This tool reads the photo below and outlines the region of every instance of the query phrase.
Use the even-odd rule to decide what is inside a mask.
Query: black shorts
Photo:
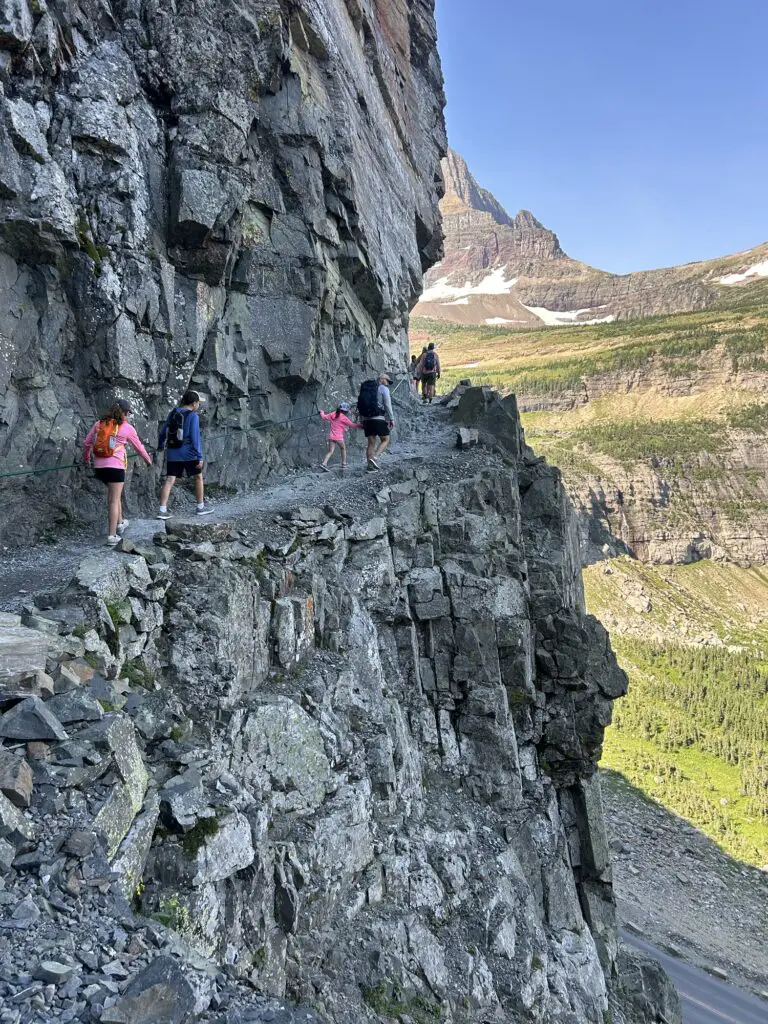
[[[384,419],[369,419],[364,421],[364,433],[366,437],[384,437],[389,436],[391,432],[388,422]]]
[[[94,474],[95,478],[105,484],[116,483],[125,483],[125,469],[113,467],[94,467]]]
[[[197,460],[188,461],[174,462],[169,459],[167,463],[166,475],[169,477],[181,477],[185,476],[192,477],[199,475],[202,471],[202,467],[198,464]]]
[[[436,381],[436,372],[424,372],[421,378],[423,386],[434,386]]]

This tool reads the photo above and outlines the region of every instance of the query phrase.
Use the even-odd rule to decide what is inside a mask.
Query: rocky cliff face
[[[517,393],[520,411],[545,414],[552,425],[545,433],[539,426],[531,429],[530,441],[555,462],[565,463],[566,488],[578,514],[586,561],[623,553],[651,563],[688,563],[708,557],[747,566],[768,561],[768,524],[764,515],[768,496],[768,448],[764,425],[742,413],[742,419],[685,419],[656,425],[657,439],[677,430],[677,450],[666,444],[658,455],[650,453],[640,440],[636,452],[612,453],[610,440],[597,445],[576,433],[569,438],[568,417],[602,400],[604,409],[618,396],[636,402],[638,424],[647,428],[642,403],[667,402],[671,410],[675,402],[686,403],[710,417],[719,405],[742,398],[753,412],[760,408],[754,401],[768,385],[765,369],[738,369],[725,346],[717,345],[680,369],[652,353],[639,367],[592,376],[585,374],[578,386],[557,395]],[[753,328],[756,342],[761,343],[762,332],[759,324]]]
[[[438,161],[444,150],[443,95],[431,0],[339,0],[290,3],[285,0],[179,0],[170,4],[132,0],[4,0],[0,5],[0,458],[4,469],[69,464],[85,428],[115,391],[134,400],[141,435],[156,438],[156,423],[189,383],[208,396],[209,476],[225,486],[256,480],[296,458],[302,431],[316,399],[346,397],[363,373],[405,363],[407,314],[420,290],[422,272],[440,253]],[[71,509],[82,482],[70,474],[26,479],[25,508],[62,496],[62,507]],[[2,492],[0,527],[18,530],[17,480]],[[253,430],[265,421],[281,423],[286,430]]]
[[[69,1019],[140,1023],[148,991],[180,1009],[176,1022],[194,1011],[219,1022],[317,1019],[257,997],[248,985],[313,1006],[324,1021],[545,1022],[549,1024],[680,1021],[676,997],[653,969],[618,952],[609,858],[596,765],[612,703],[627,686],[601,626],[584,612],[575,526],[557,472],[524,447],[515,407],[474,388],[463,397],[456,414],[491,437],[497,453],[441,451],[354,489],[354,499],[230,525],[176,525],[147,543],[123,541],[123,551],[90,557],[66,592],[38,597],[4,656],[3,758],[14,758],[14,776],[3,787],[27,812],[2,799],[0,852],[5,856],[4,926],[23,928],[22,942],[1,935],[5,994],[22,1008],[36,997]],[[54,954],[59,967],[36,968],[37,978],[58,974],[67,989],[22,988],[32,948]],[[63,945],[62,923],[38,912],[41,895],[63,916],[73,947]],[[130,914],[125,899],[152,921]]]
[[[738,436],[724,431],[725,450],[714,457],[705,453],[688,458],[683,465],[670,458],[628,465],[606,455],[590,455],[590,466],[573,475],[566,488],[579,516],[585,563],[626,553],[644,562],[663,564],[685,564],[709,558],[747,566],[765,564],[768,559],[768,531],[764,511],[768,495],[766,480],[768,452],[764,435]]]
[[[596,269],[567,256],[554,233],[543,226],[526,209],[511,218],[494,196],[476,182],[463,158],[453,151],[441,162],[447,190],[441,205],[445,229],[445,257],[425,277],[425,289],[414,314],[466,324],[533,326],[601,322],[704,309],[712,305],[725,290],[768,274],[768,250],[766,246],[727,259],[618,276]]]

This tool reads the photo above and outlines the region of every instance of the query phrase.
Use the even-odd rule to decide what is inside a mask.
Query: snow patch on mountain
[[[755,264],[743,272],[728,274],[718,279],[720,284],[729,286],[739,284],[753,277],[768,277],[768,260]]]
[[[586,314],[594,313],[607,307],[603,306],[579,309],[570,311],[555,311],[542,307],[523,307],[540,319],[546,326],[560,326],[572,324],[579,325],[590,325],[615,322],[616,318],[614,314],[586,319],[579,319]]]
[[[506,266],[502,266],[495,269],[478,283],[474,286],[467,280],[463,286],[458,287],[451,284],[448,276],[439,279],[422,293],[420,303],[437,302],[448,304],[448,300],[456,300],[466,298],[472,295],[500,295],[509,294],[517,282],[517,278],[506,280]]]

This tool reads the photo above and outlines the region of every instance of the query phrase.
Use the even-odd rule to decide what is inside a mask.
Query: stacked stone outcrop
[[[29,810],[3,796],[4,889],[0,952],[10,967],[0,982],[11,1005],[47,1007],[54,1019],[141,1022],[142,993],[156,982],[184,1020],[266,1021],[276,1008],[249,987],[310,1007],[327,1023],[392,1019],[600,1024],[608,1017],[638,1024],[631,978],[657,975],[626,969],[622,986],[609,857],[596,765],[612,703],[627,686],[601,626],[584,612],[577,539],[558,473],[524,447],[515,407],[480,389],[468,389],[455,410],[459,423],[474,419],[481,444],[467,453],[447,447],[359,489],[360,511],[288,505],[277,520],[172,525],[149,541],[123,541],[123,550],[88,558],[64,593],[40,595],[13,627],[30,665],[8,661],[0,729],[8,755],[28,765],[34,782]],[[662,985],[640,1001],[666,1014],[675,997]],[[26,978],[32,948],[49,966]],[[309,1011],[284,1009],[285,1021],[314,1019]]]

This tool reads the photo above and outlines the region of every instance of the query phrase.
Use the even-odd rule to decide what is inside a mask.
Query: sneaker
[[[325,472],[330,472],[330,470],[328,466],[324,464],[320,463],[320,469]]]
[[[160,520],[169,520],[172,516],[171,512],[165,511],[159,511],[156,518]]]
[[[379,468],[377,464],[373,460],[369,460],[367,466],[367,472],[379,472]]]
[[[373,466],[375,469],[379,469],[379,465],[375,458],[372,457],[368,459],[368,464]]]
[[[129,520],[123,520],[122,522],[118,523],[116,528],[118,534],[123,534],[127,528],[129,524]]]
[[[107,546],[114,547],[120,542],[121,538],[117,535],[107,536],[105,543]]]
[[[195,511],[196,516],[202,516],[210,514],[215,510],[211,506],[207,505],[203,505],[202,507],[198,506]]]

